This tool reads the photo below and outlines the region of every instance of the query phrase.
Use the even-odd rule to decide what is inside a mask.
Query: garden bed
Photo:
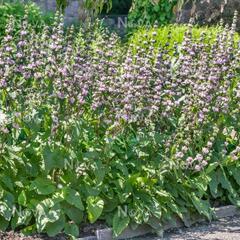
[[[102,225],[112,230],[96,230],[97,237],[109,238],[135,234],[131,229],[135,229],[142,234],[152,229],[160,235],[168,225],[177,215],[177,224],[183,222],[187,225],[191,226],[192,216],[200,216],[211,221],[214,217],[213,204],[217,202],[222,204],[240,206],[240,108],[240,52],[239,35],[235,32],[237,15],[235,15],[231,28],[223,25],[201,34],[190,23],[179,42],[170,42],[179,31],[165,33],[165,38],[160,38],[161,31],[156,26],[127,43],[123,44],[116,34],[107,32],[97,23],[77,31],[72,28],[64,30],[62,15],[56,14],[53,26],[36,30],[26,15],[21,22],[11,17],[8,22],[5,33],[0,43],[0,230],[18,230],[25,234],[46,234],[53,237],[63,233],[71,237],[78,237],[82,232],[91,234]],[[84,232],[85,225],[90,227]]]
[[[94,227],[91,225],[83,228],[84,233],[77,239],[82,240],[112,240],[112,229],[104,228],[97,225]],[[39,235],[26,237],[21,234],[16,233],[12,232],[0,232],[0,239],[9,240],[63,240],[67,239],[67,236],[61,235],[54,237],[48,237],[45,235]],[[163,227],[164,231],[171,231],[185,226],[190,227],[197,223],[201,223],[207,220],[202,217],[196,215],[187,223],[183,223],[179,218],[173,219],[167,223]],[[150,227],[146,225],[141,225],[135,231],[129,228],[124,231],[117,239],[124,240],[131,239],[136,237],[140,237],[146,235],[150,233],[154,233]],[[215,215],[214,220],[218,220],[224,218],[238,216],[240,215],[240,210],[234,206],[230,205],[228,206],[220,207],[215,209]]]

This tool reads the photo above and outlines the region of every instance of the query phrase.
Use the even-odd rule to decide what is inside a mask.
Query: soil
[[[0,240],[68,240],[69,238],[64,234],[60,234],[55,237],[48,237],[47,235],[43,234],[38,234],[30,236],[25,236],[22,234],[18,232],[14,232],[12,231],[8,232],[4,232],[0,231]],[[98,229],[104,229],[108,227],[102,222],[99,221],[95,223],[90,225],[89,224],[85,224],[81,226],[80,236],[79,237],[81,238],[89,236],[95,236],[95,231]]]
[[[48,237],[45,235],[41,235],[27,236],[23,236],[22,234],[11,231],[12,232],[0,232],[0,240],[67,240],[67,238],[65,236],[61,235],[57,236],[53,238]]]

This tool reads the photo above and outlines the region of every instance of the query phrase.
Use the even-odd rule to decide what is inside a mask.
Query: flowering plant
[[[190,24],[182,42],[171,46],[167,43],[156,47],[157,29],[149,35],[142,36],[142,43],[136,46],[132,44],[123,45],[114,33],[110,34],[100,28],[80,29],[77,34],[72,27],[64,33],[62,16],[57,14],[52,28],[45,26],[41,32],[36,32],[27,20],[23,20],[18,34],[14,34],[15,19],[10,17],[4,38],[0,43],[0,181],[0,229],[21,229],[24,233],[45,232],[52,237],[62,231],[69,235],[77,237],[82,224],[104,220],[108,225],[113,227],[114,236],[118,236],[129,225],[147,223],[158,232],[162,230],[162,224],[154,224],[156,219],[163,222],[177,214],[185,223],[191,212],[197,212],[211,219],[213,215],[212,207],[217,201],[239,205],[240,141],[240,110],[239,106],[240,94],[240,45],[234,38],[237,15],[231,28],[222,26],[212,44],[206,41],[204,33],[197,39],[192,38],[192,25]],[[127,207],[127,214],[119,214],[119,208]]]

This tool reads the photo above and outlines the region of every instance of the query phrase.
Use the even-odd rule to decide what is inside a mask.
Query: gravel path
[[[230,217],[232,218],[227,218],[219,220],[220,221],[213,222],[210,224],[202,224],[196,225],[190,228],[186,228],[178,229],[178,230],[166,233],[164,237],[165,240],[240,240],[240,217]],[[147,236],[143,238],[138,238],[134,240],[162,240],[161,238],[154,236]]]
[[[178,229],[174,231],[168,232],[164,235],[164,240],[240,240],[240,216],[234,217],[222,219],[218,221],[213,222],[210,224],[201,224],[193,226],[190,228],[184,228]],[[11,232],[9,233],[0,233],[0,240],[66,240],[65,236],[60,236],[53,238],[49,238],[42,236],[28,237],[24,237],[19,234]],[[162,240],[161,238],[154,236],[149,235],[142,238],[136,238],[133,240]]]

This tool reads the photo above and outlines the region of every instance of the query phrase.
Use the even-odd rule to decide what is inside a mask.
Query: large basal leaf
[[[7,228],[9,224],[9,220],[8,222],[4,217],[0,216],[0,229],[1,231],[5,231]]]
[[[77,225],[72,223],[69,223],[65,224],[65,227],[64,232],[68,235],[72,236],[73,237],[78,237],[79,235],[79,229]]]
[[[113,221],[113,236],[116,237],[117,237],[126,229],[130,222],[130,220],[129,216],[121,214],[121,212],[119,211],[117,211],[114,216]]]
[[[0,201],[0,216],[2,216],[5,220],[10,221],[12,216],[13,209],[12,206],[5,202]]]
[[[160,219],[162,216],[162,211],[161,207],[159,203],[156,199],[153,198],[151,204],[150,203],[147,207],[156,218]]]
[[[67,187],[63,189],[63,195],[65,200],[70,204],[83,211],[84,209],[84,208],[81,198],[80,194],[76,191],[75,190],[68,187]]]
[[[160,220],[154,217],[152,217],[152,219],[151,217],[147,223],[153,230],[154,228],[154,232],[156,232],[158,236],[162,238],[163,237],[164,229],[162,224]]]
[[[5,220],[10,221],[13,214],[14,206],[14,198],[12,194],[6,192],[2,194],[4,195],[3,196],[1,201],[0,202],[0,216],[2,216]]]
[[[66,215],[67,215],[70,220],[77,224],[80,224],[83,220],[83,211],[80,210],[70,205],[69,205],[65,207],[64,205],[64,211]]]
[[[43,153],[44,165],[45,171],[49,172],[50,171],[55,168],[59,168],[61,169],[65,167],[65,158],[60,150],[56,150],[52,151],[48,146],[44,149]]]
[[[59,220],[61,216],[61,211],[60,204],[55,204],[55,202],[54,201],[50,199],[46,199],[39,203],[36,207],[36,214],[35,212],[36,218],[36,226],[38,231],[41,232],[43,231],[48,223],[53,223]]]
[[[22,229],[21,233],[23,233],[25,235],[29,235],[33,234],[37,232],[36,225],[37,224],[32,224],[34,225],[27,226],[26,228]]]
[[[32,216],[32,212],[28,209],[25,209],[21,210],[20,208],[20,210],[16,212],[17,216],[16,227],[23,225],[26,225],[24,226],[28,225],[31,220]]]
[[[104,201],[99,197],[98,197],[91,196],[87,198],[87,208],[88,218],[91,223],[93,223],[101,216],[103,209],[104,205]]]
[[[222,168],[220,173],[219,176],[219,180],[221,184],[221,185],[224,189],[228,190],[228,192],[234,195],[234,193],[235,193],[233,188],[229,180],[228,179],[226,174],[223,168]]]
[[[62,214],[60,218],[60,219],[53,223],[48,223],[46,227],[46,231],[48,235],[48,236],[53,237],[60,233],[63,229],[65,225],[65,218]]]
[[[30,186],[30,190],[35,190],[38,194],[43,195],[47,195],[51,194],[55,192],[56,188],[52,181],[46,178],[47,179],[43,178],[38,178],[33,181],[32,182]]]
[[[183,210],[172,201],[168,203],[168,205],[171,210],[175,213],[183,220],[184,218],[182,211],[180,210]]]
[[[230,171],[235,180],[240,187],[240,169],[236,167],[234,167],[230,169]]]
[[[194,194],[196,193],[192,193],[191,196],[191,197],[193,204],[199,213],[200,214],[204,215],[205,216],[210,220],[212,219],[212,210],[210,206],[210,204],[208,200],[203,200],[199,198]]]

